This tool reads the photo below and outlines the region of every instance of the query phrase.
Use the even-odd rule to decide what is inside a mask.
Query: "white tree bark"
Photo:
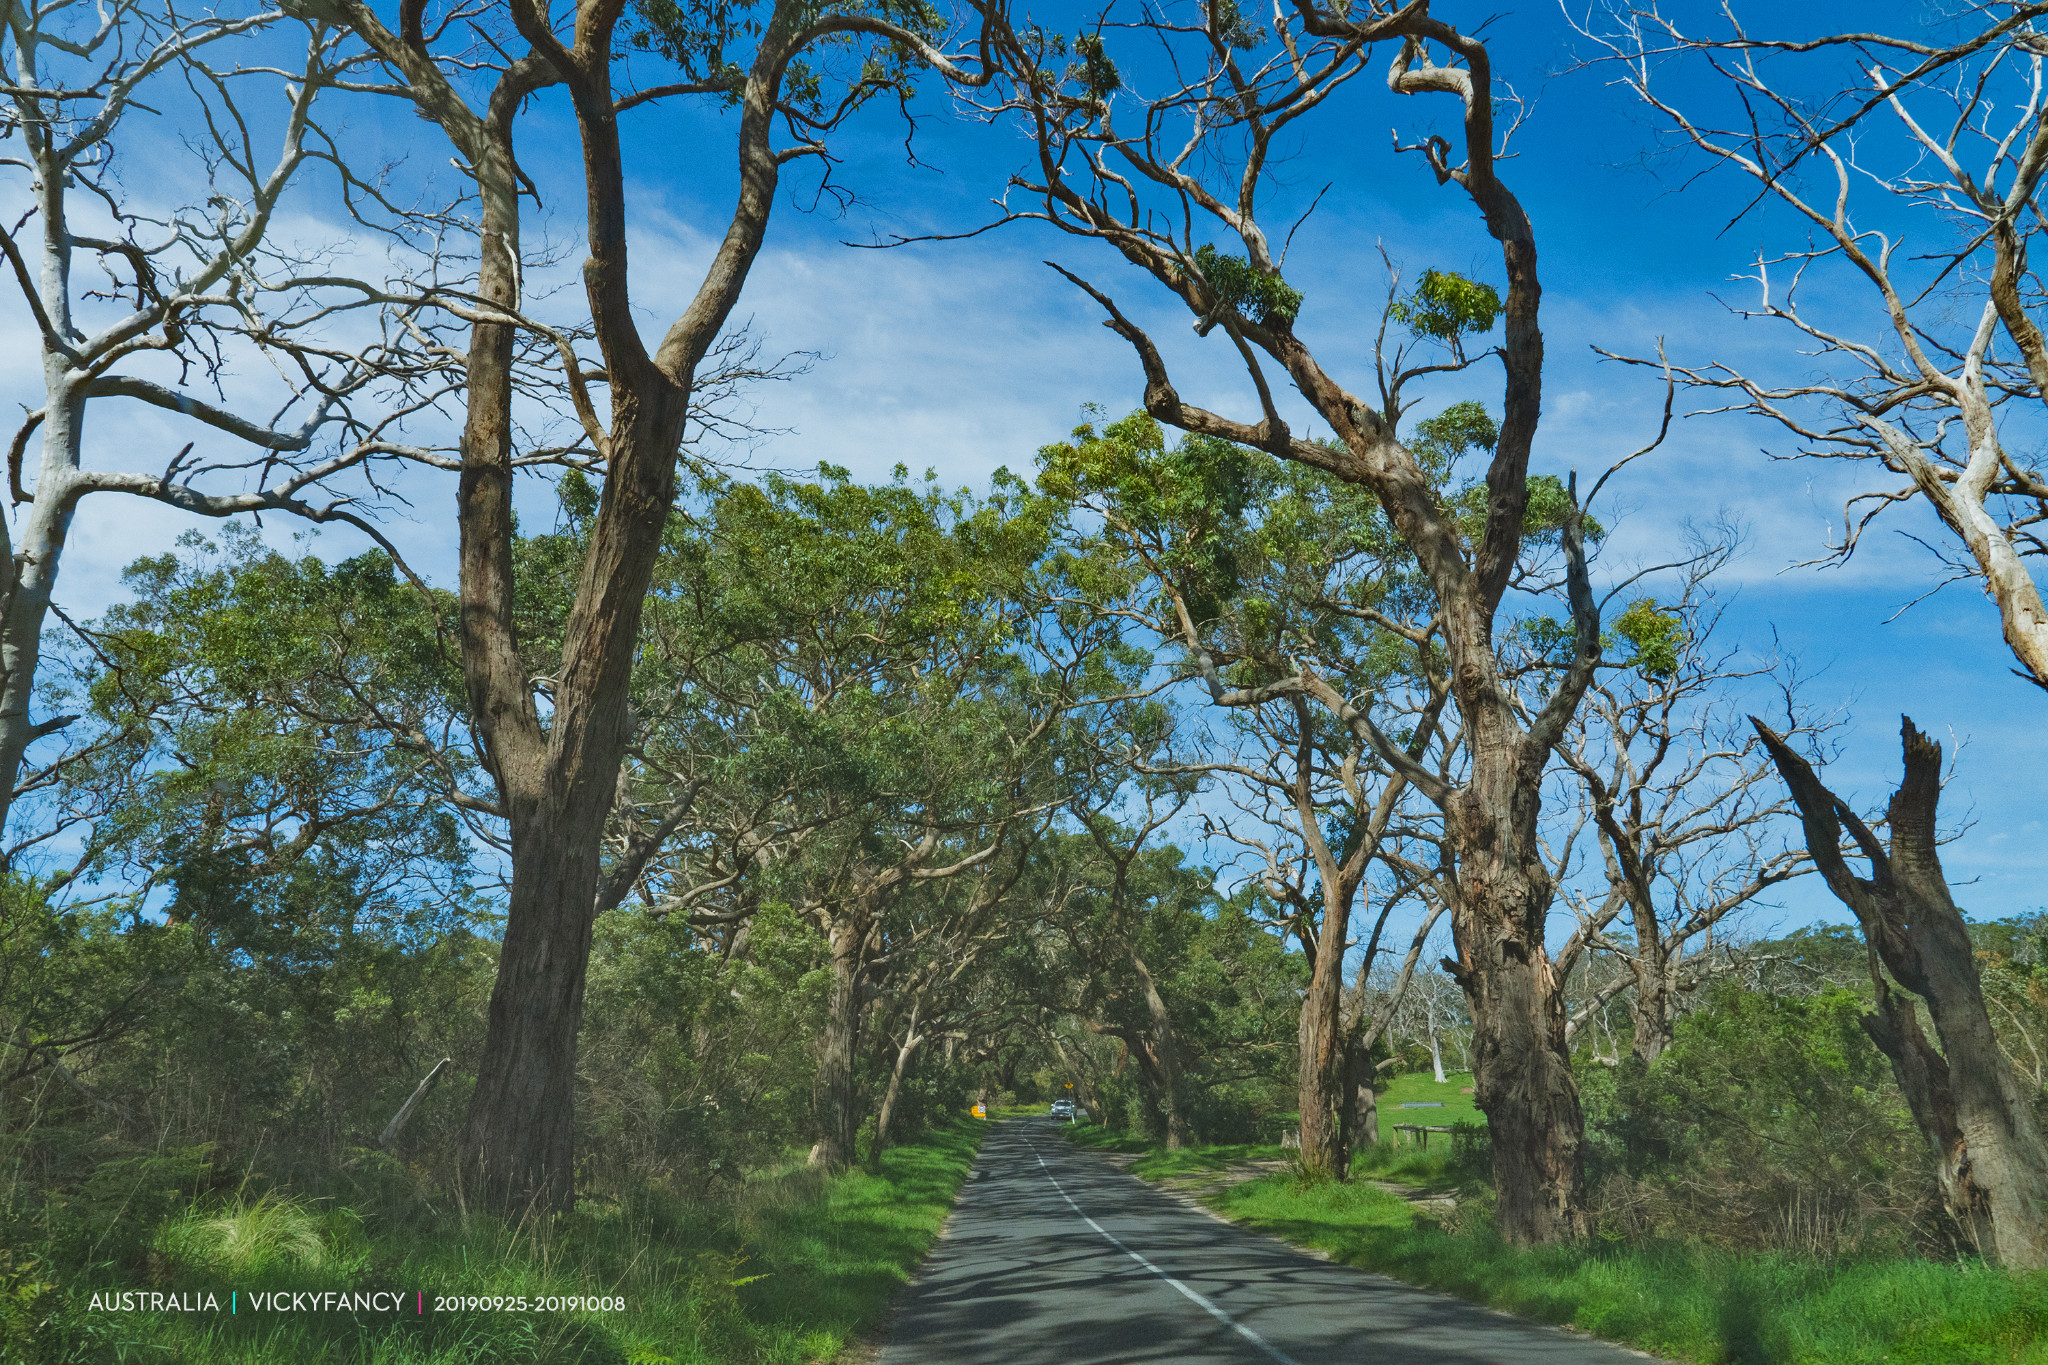
[[[211,517],[266,510],[354,526],[383,539],[332,481],[374,459],[432,455],[386,439],[389,428],[439,395],[429,362],[419,386],[395,398],[387,380],[388,340],[350,351],[319,318],[407,306],[378,282],[334,278],[271,238],[287,195],[313,165],[339,165],[338,149],[314,117],[316,100],[345,80],[355,65],[332,30],[269,10],[238,18],[182,16],[139,0],[119,0],[81,26],[64,6],[10,6],[0,43],[9,69],[0,97],[0,134],[14,153],[0,158],[28,209],[0,238],[15,283],[16,325],[40,338],[42,399],[13,433],[7,481],[20,513],[11,539],[0,525],[0,828],[8,821],[29,748],[67,723],[32,715],[41,651],[66,547],[83,502],[91,493],[124,492]],[[198,159],[188,200],[165,211],[131,196],[120,176],[125,116],[154,103],[188,116]],[[116,400],[143,403],[187,425],[190,439],[153,469],[120,466]],[[235,411],[211,391],[240,360],[282,382],[261,399],[268,418]],[[304,54],[295,70],[222,61],[272,29],[302,30]],[[373,399],[387,403],[381,418],[363,411]]]

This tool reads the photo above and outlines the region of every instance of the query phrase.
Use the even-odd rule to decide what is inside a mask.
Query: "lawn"
[[[1377,1107],[1381,1142],[1414,1142],[1414,1134],[1395,1134],[1393,1124],[1404,1123],[1431,1126],[1451,1126],[1461,1123],[1484,1125],[1486,1121],[1468,1091],[1473,1082],[1469,1072],[1448,1072],[1446,1081],[1440,1084],[1427,1072],[1398,1075],[1387,1081],[1378,1092]],[[1431,1134],[1428,1141],[1432,1150],[1445,1139],[1442,1135]],[[1442,1106],[1408,1108],[1403,1105]]]
[[[629,1204],[587,1204],[568,1217],[511,1225],[479,1217],[426,1217],[412,1226],[374,1226],[343,1209],[276,1199],[245,1200],[181,1213],[157,1231],[147,1280],[54,1286],[38,1306],[56,1306],[31,1362],[188,1362],[192,1365],[464,1365],[481,1361],[560,1365],[783,1365],[832,1360],[862,1336],[921,1262],[950,1210],[987,1124],[962,1121],[885,1153],[879,1169],[826,1179],[801,1166],[763,1174],[713,1199],[688,1201],[651,1192]],[[251,1293],[330,1291],[402,1293],[403,1311],[251,1312]],[[90,1292],[111,1289],[213,1294],[227,1312],[94,1312]],[[436,1298],[526,1299],[525,1307],[435,1309]],[[607,1306],[556,1306],[534,1301],[596,1296]]]

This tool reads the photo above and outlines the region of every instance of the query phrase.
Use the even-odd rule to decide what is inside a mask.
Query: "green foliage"
[[[1284,1176],[1273,1176],[1223,1190],[1210,1201],[1232,1219],[1348,1263],[1546,1322],[1565,1324],[1666,1357],[1722,1365],[1777,1361],[1808,1365],[1932,1365],[2048,1362],[2048,1275],[2013,1276],[1969,1264],[1944,1264],[1910,1258],[1824,1262],[1782,1253],[1739,1252],[1666,1242],[1635,1247],[1599,1242],[1535,1249],[1510,1247],[1483,1217],[1464,1212],[1448,1220],[1418,1218],[1413,1204],[1359,1181],[1296,1190]]]
[[[636,50],[657,54],[677,67],[686,79],[728,107],[738,103],[744,92],[752,52],[773,18],[772,5],[765,11],[759,0],[632,0],[635,23],[627,32],[626,43]],[[884,90],[910,95],[917,65],[893,44],[843,37],[836,43],[813,44],[783,71],[776,101],[836,120]],[[849,0],[829,7],[834,13],[873,16],[931,38],[945,27],[936,10],[925,0]],[[806,13],[821,15],[828,7],[820,6]]]
[[[1666,678],[1678,668],[1680,649],[1687,643],[1682,621],[1677,616],[1661,612],[1653,599],[1644,598],[1632,602],[1624,612],[1610,622],[1613,635],[1626,642],[1632,665],[1651,678]]]
[[[1479,402],[1466,400],[1451,405],[1435,416],[1416,423],[1406,444],[1426,472],[1434,479],[1443,480],[1459,457],[1471,452],[1490,452],[1499,438],[1499,425]]]
[[[1535,474],[1526,480],[1527,497],[1522,524],[1522,538],[1524,546],[1559,545],[1573,511],[1571,496],[1565,481],[1553,475]],[[1450,501],[1456,527],[1467,544],[1475,543],[1484,535],[1491,492],[1483,481],[1474,481],[1462,487]],[[1604,527],[1597,519],[1582,516],[1581,533],[1588,545],[1604,540]]]
[[[718,88],[728,106],[737,103],[744,89],[746,70],[728,56],[728,48],[758,37],[762,26],[753,3],[733,4],[720,0],[636,0],[634,11],[639,24],[629,32],[629,43],[638,50],[655,52],[677,66],[688,80]]]
[[[1490,454],[1499,436],[1499,426],[1480,403],[1465,400],[1415,424],[1405,444],[1428,475],[1441,486],[1447,485],[1459,460],[1470,453]],[[1522,532],[1524,545],[1558,545],[1574,511],[1568,485],[1555,475],[1535,474],[1527,477]],[[1468,480],[1444,496],[1458,533],[1470,545],[1485,534],[1491,491],[1484,480]],[[1590,545],[1604,538],[1604,527],[1594,518],[1582,517],[1580,531]]]
[[[1658,1236],[1697,1235],[1722,1245],[1824,1254],[1910,1250],[1917,1242],[1942,1248],[1935,1192],[1907,1111],[1890,1081],[1889,1067],[1859,1024],[1865,1002],[1852,992],[1835,988],[1805,998],[1768,995],[1724,984],[1678,1023],[1672,1045],[1650,1066],[1628,1058],[1611,1072],[1587,1077],[1584,1087],[1595,1170],[1604,1182],[1601,1202],[1611,1234],[1638,1241]]]
[[[1245,17],[1237,0],[1208,0],[1206,7],[1209,29],[1230,46],[1241,51],[1254,50],[1266,40],[1267,35],[1262,27],[1252,23]]]
[[[649,1183],[690,1191],[705,1191],[779,1162],[795,1134],[806,1130],[813,1065],[809,1047],[823,1019],[822,974],[814,971],[822,949],[820,936],[782,904],[773,902],[754,914],[744,955],[722,954],[715,939],[693,932],[682,919],[611,915],[599,920],[588,983],[581,1065],[588,1100],[583,1123],[591,1174],[603,1188],[630,1189]]]
[[[413,895],[459,899],[465,892],[469,849],[446,795],[477,787],[474,763],[460,745],[444,742],[462,706],[462,682],[440,632],[451,601],[421,594],[378,552],[330,566],[315,557],[287,558],[230,523],[219,546],[189,534],[174,554],[138,560],[123,575],[134,596],[96,622],[89,663],[82,666],[93,719],[107,737],[100,750],[68,776],[75,787],[101,791],[107,813],[96,823],[79,872],[171,885],[170,916],[255,946],[277,925],[265,922],[256,882],[276,874],[381,885],[388,900]]]
[[[179,926],[155,923],[121,904],[68,908],[52,902],[45,882],[17,875],[0,882],[0,1056],[0,1076],[9,1087],[49,1083],[51,1071],[69,1056],[116,1042],[141,1027],[195,965],[190,932]]]
[[[1244,257],[1221,253],[1212,243],[1197,248],[1194,257],[1196,270],[1212,292],[1220,308],[1231,310],[1267,326],[1295,321],[1304,300],[1302,292],[1287,284],[1277,271],[1267,273],[1253,268]]]
[[[50,1313],[60,1299],[61,1287],[55,1280],[47,1278],[42,1263],[34,1256],[17,1256],[12,1250],[0,1249],[0,1351],[9,1359],[34,1362],[44,1341]]]
[[[1081,59],[1068,73],[1069,79],[1075,81],[1095,100],[1104,101],[1122,86],[1121,76],[1107,53],[1103,39],[1097,34],[1083,34],[1076,37],[1073,44],[1074,50]]]
[[[1467,1185],[1456,1209],[1418,1205],[1370,1180],[1302,1182],[1288,1172],[1231,1181],[1227,1169],[1280,1154],[1278,1148],[1198,1147],[1165,1153],[1153,1143],[1083,1128],[1068,1131],[1077,1145],[1136,1153],[1132,1173],[1187,1189],[1233,1221],[1368,1270],[1675,1359],[1722,1365],[1783,1361],[1791,1365],[1942,1365],[1950,1363],[2048,1365],[2048,1274],[2013,1275],[1972,1262],[1944,1263],[1911,1257],[1821,1259],[1778,1251],[1736,1250],[1712,1244],[1712,1224],[1695,1221],[1678,1237],[1632,1243],[1611,1237],[1549,1248],[1510,1247],[1495,1233],[1483,1196],[1441,1156],[1383,1144],[1363,1153],[1358,1171],[1440,1193],[1446,1186]]]
[[[1983,990],[1991,1003],[1990,1016],[2001,1045],[2023,1075],[2040,1087],[2038,1109],[2044,1122],[2048,1122],[2048,1058],[2048,913],[2037,912],[1969,926],[1977,949]]]
[[[1075,428],[1071,441],[1040,449],[1040,487],[1049,497],[1068,502],[1095,501],[1109,512],[1116,526],[1143,540],[1159,570],[1174,577],[1199,620],[1212,620],[1240,587],[1240,543],[1233,534],[1257,494],[1255,454],[1231,443],[1189,435],[1169,450],[1163,428],[1146,413],[1136,412],[1098,431],[1092,423]],[[1126,577],[1105,561],[1062,558],[1061,565],[1085,592],[1114,592]]]
[[[1391,319],[1418,335],[1458,348],[1466,336],[1482,335],[1494,327],[1502,307],[1500,296],[1492,286],[1469,279],[1454,272],[1426,269],[1409,295],[1395,302],[1390,309]]]
[[[575,524],[586,523],[596,514],[600,503],[599,490],[582,470],[572,468],[564,473],[557,486],[557,494],[565,515]]]
[[[1207,1141],[1241,1143],[1275,1135],[1277,1117],[1294,1106],[1299,990],[1306,977],[1303,962],[1253,918],[1250,897],[1218,898],[1211,869],[1185,864],[1179,849],[1170,846],[1140,851],[1119,879],[1091,838],[1077,835],[1060,838],[1047,850],[1061,880],[1081,883],[1063,902],[1057,935],[1046,936],[1056,1000],[1131,1051],[1152,1027],[1134,957],[1144,964],[1169,1013],[1178,1063],[1174,1102],[1192,1130]],[[1094,1091],[1114,1127],[1138,1134],[1164,1136],[1163,1080],[1139,1066],[1092,1078]],[[1131,834],[1099,814],[1089,817],[1114,845],[1127,847]]]

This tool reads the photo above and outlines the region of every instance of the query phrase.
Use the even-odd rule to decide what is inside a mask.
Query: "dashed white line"
[[[1053,1175],[1049,1166],[1033,1145],[1032,1150],[1049,1181],[1082,1221],[1143,1268],[1156,1275],[1219,1322],[1228,1327],[1280,1365],[1299,1365],[1295,1361],[1193,1288],[1172,1276],[1127,1245],[1085,1213]]]

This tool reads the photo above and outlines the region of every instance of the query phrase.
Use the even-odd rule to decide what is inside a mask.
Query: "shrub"
[[[1672,1047],[1648,1066],[1633,1058],[1585,1076],[1590,1166],[1603,1233],[1637,1244],[1653,1236],[1696,1238],[1728,1247],[1793,1251],[1829,1256],[1850,1252],[1897,1253],[1914,1245],[1948,1251],[1928,1164],[1887,1064],[1859,1026],[1864,1002],[1841,988],[1797,999],[1743,990],[1729,982],[1711,993],[1704,1008],[1679,1021]]]

